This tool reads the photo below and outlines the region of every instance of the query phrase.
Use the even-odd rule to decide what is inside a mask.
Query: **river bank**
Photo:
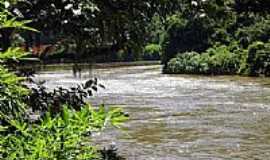
[[[81,63],[77,64],[79,68],[83,69],[100,68],[111,68],[129,66],[145,66],[154,65],[158,65],[162,62],[158,61],[136,61],[134,62],[119,62],[101,63]],[[45,71],[62,70],[72,70],[74,66],[75,63],[64,63],[50,64],[34,63],[30,63],[28,64],[24,64],[19,66],[20,68],[25,69],[32,69],[39,72],[41,71]]]

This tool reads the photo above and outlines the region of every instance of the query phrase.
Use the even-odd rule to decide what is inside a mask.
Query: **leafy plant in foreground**
[[[62,98],[62,102],[56,105],[55,101],[44,101],[45,106],[56,107],[61,106],[61,110],[54,112],[50,112],[53,110],[45,110],[45,116],[34,123],[31,123],[25,119],[25,114],[29,112],[29,109],[33,109],[31,105],[27,105],[25,97],[29,97],[30,91],[22,82],[26,79],[17,76],[6,68],[10,65],[10,60],[16,61],[24,56],[24,52],[17,48],[5,48],[11,46],[8,44],[4,44],[0,54],[0,140],[0,159],[7,159],[11,160],[24,159],[28,160],[61,159],[98,159],[102,156],[91,143],[91,133],[101,131],[108,125],[118,126],[127,119],[124,113],[119,109],[106,109],[103,105],[96,110],[84,103],[80,104],[78,110],[77,105],[71,106],[62,104],[72,104],[64,95],[72,97],[70,92],[60,92],[53,95]],[[6,1],[0,0],[0,27],[1,33],[5,34],[9,33],[4,29],[31,29],[24,25],[31,21],[17,21],[16,18],[3,7],[4,3],[11,4]],[[82,85],[83,89],[90,89],[97,90],[96,81],[89,81]],[[75,97],[80,96],[86,93],[79,93],[82,89],[76,90]],[[46,94],[37,98],[48,98]],[[83,98],[78,99],[83,103]]]
[[[110,124],[117,127],[127,120],[127,118],[120,109],[111,109],[106,112],[104,106],[102,106],[97,110],[93,109],[90,105],[87,105],[79,111],[73,110],[66,106],[64,106],[62,113],[53,118],[48,111],[40,124],[31,124],[16,120],[10,120],[10,127],[16,128],[17,131],[7,134],[5,130],[2,130],[1,139],[0,157],[7,159],[67,159],[98,159],[99,153],[95,147],[91,143],[91,139],[89,136],[93,132],[99,132],[105,127]]]
[[[85,100],[86,99],[93,95],[93,92],[97,91],[99,87],[104,88],[106,88],[101,84],[99,84],[97,79],[95,78],[96,79],[91,79],[87,81],[83,84],[78,85],[75,87],[69,88],[65,88],[61,87],[53,89],[53,91],[49,91],[49,89],[45,87],[41,84],[37,84],[37,86],[32,87],[29,95],[25,97],[25,101],[32,110],[34,112],[39,111],[44,112],[49,111],[53,114],[57,114],[62,111],[62,107],[65,103],[66,104],[73,109],[77,111],[79,111],[82,107],[86,105]]]

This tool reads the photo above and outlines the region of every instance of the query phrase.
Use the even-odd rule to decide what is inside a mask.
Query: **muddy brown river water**
[[[270,79],[264,78],[253,78],[233,76],[214,76],[174,75],[167,75],[161,74],[161,66],[157,65],[152,66],[138,66],[107,68],[103,68],[88,70],[83,70],[80,78],[75,78],[72,73],[72,69],[64,69],[46,70],[39,72],[36,76],[36,80],[46,80],[45,85],[51,88],[58,86],[62,86],[69,87],[83,82],[92,77],[96,77],[106,86],[106,90],[101,90],[90,100],[94,105],[103,103],[107,105],[122,107],[130,116],[130,120],[124,125],[122,130],[110,129],[100,135],[95,135],[100,146],[116,145],[121,155],[130,160],[220,160],[226,159],[245,160],[265,160],[270,159]]]

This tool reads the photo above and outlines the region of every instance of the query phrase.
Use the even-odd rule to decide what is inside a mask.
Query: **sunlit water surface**
[[[252,78],[232,76],[219,76],[215,77],[203,76],[177,75],[167,75],[161,74],[161,66],[150,66],[123,67],[83,70],[80,78],[75,78],[71,69],[59,70],[43,71],[36,75],[36,80],[46,80],[45,85],[51,88],[58,86],[70,87],[83,82],[92,77],[97,77],[106,87],[105,91],[102,89],[90,100],[94,105],[103,103],[109,105],[122,107],[130,116],[130,120],[124,125],[123,130],[109,129],[104,133],[100,135],[95,135],[97,142],[102,146],[116,145],[121,155],[130,160],[206,160],[211,159],[215,160],[224,159],[249,159],[253,160],[258,159],[270,159],[270,79],[264,78]]]

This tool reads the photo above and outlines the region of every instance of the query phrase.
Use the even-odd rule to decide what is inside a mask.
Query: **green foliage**
[[[24,20],[18,21],[17,18],[12,16],[12,13],[9,12],[7,8],[8,8],[11,2],[5,1],[1,0],[3,1],[0,1],[0,29],[6,29],[8,28],[29,30],[34,31],[38,31],[26,25],[33,21],[29,20]]]
[[[24,102],[31,108],[33,112],[45,112],[49,111],[53,115],[57,114],[63,110],[63,105],[65,104],[74,109],[78,111],[85,106],[86,103],[85,100],[90,97],[93,96],[93,92],[96,92],[101,88],[105,89],[105,86],[104,86],[98,82],[97,78],[93,79],[91,79],[82,84],[78,84],[76,87],[66,88],[61,87],[50,90],[42,85],[42,84],[32,82],[33,86],[33,87],[30,88],[31,91],[29,95],[24,98]],[[74,68],[74,73],[76,76],[76,70],[79,67],[75,65]]]
[[[14,74],[8,71],[4,66],[9,66],[11,61],[17,61],[27,54],[19,48],[9,48],[1,52],[0,53],[0,123],[3,119],[7,120],[8,119],[21,118],[23,117],[27,107],[23,101],[23,97],[29,93],[26,87],[23,86],[21,82],[25,79],[24,78],[18,77]],[[25,25],[31,21],[17,21],[16,18],[12,18],[14,15],[7,11],[5,3],[11,4],[7,1],[1,1],[0,6],[0,28],[3,33],[8,28],[18,28],[20,29],[35,30]]]
[[[168,70],[165,70],[169,73],[177,73],[200,74],[237,74],[257,76],[263,75],[266,76],[270,76],[270,43],[254,42],[253,44],[249,45],[248,50],[242,49],[240,48],[238,43],[232,43],[229,47],[225,46],[221,46],[208,49],[205,53],[200,54],[193,52],[181,53],[176,56],[176,58],[171,59],[168,65]]]
[[[270,43],[256,42],[255,42],[249,46],[248,49],[248,55],[246,61],[248,68],[248,74],[257,76],[260,75],[270,76]]]
[[[214,0],[204,1],[195,0],[193,1],[184,1],[180,4],[191,4],[189,5],[183,5],[181,13],[177,12],[166,16],[166,22],[162,25],[165,25],[166,29],[165,39],[162,43],[163,50],[163,62],[165,65],[165,71],[169,65],[171,70],[176,70],[181,73],[186,70],[189,73],[222,74],[235,73],[260,75],[259,74],[268,75],[267,71],[262,71],[268,69],[261,66],[267,66],[267,56],[259,56],[260,55],[266,55],[258,52],[256,55],[261,57],[259,61],[254,55],[246,53],[249,46],[253,47],[254,42],[259,41],[266,43],[268,43],[270,39],[269,35],[270,31],[269,3],[260,0],[256,1],[248,0],[234,0],[218,1]],[[185,57],[179,58],[178,54],[186,54],[186,52],[196,51],[201,54],[200,58],[195,58],[194,62],[190,62],[189,58]],[[202,61],[204,67],[196,67],[195,63],[202,64],[198,60]],[[221,45],[228,46],[227,49],[218,48],[214,47]],[[185,67],[179,66],[180,63],[189,65]],[[254,69],[255,62],[259,65],[256,67],[261,69]],[[233,56],[236,60],[231,60]],[[176,63],[178,67],[173,67]],[[177,59],[169,60],[176,57]],[[198,71],[194,71],[195,67]],[[212,54],[214,53],[221,53],[219,54]],[[183,59],[186,59],[186,63]]]
[[[167,44],[165,48],[165,56],[164,62],[166,62],[176,54],[181,53],[193,51],[199,52],[199,53],[203,52],[216,42],[218,40],[227,40],[226,33],[227,35],[227,27],[231,24],[233,20],[225,21],[228,16],[232,20],[232,16],[228,10],[229,1],[220,2],[220,1],[211,0],[209,1],[200,1],[184,2],[192,4],[188,5],[183,9],[184,11],[180,13],[177,12],[167,18],[167,24],[168,39]],[[217,30],[221,25],[224,29]]]
[[[208,62],[209,64],[209,69],[210,67],[209,73],[216,74],[233,74],[237,72],[239,67],[239,60],[238,55],[235,54],[229,50],[227,46],[219,46],[221,47],[216,47],[208,49],[205,54],[209,56]]]
[[[218,46],[220,47],[216,47],[208,49],[205,53],[199,54],[195,52],[191,52],[181,53],[176,56],[176,58],[172,59],[168,64],[168,68],[167,72],[169,73],[173,73],[198,74],[234,74],[238,71],[240,63],[239,59],[240,59],[237,55],[230,51],[228,47],[226,46]]]
[[[100,132],[106,125],[110,124],[114,126],[119,126],[122,122],[127,120],[127,118],[120,109],[113,109],[106,111],[102,105],[96,112],[91,106],[87,105],[81,110],[77,111],[67,109],[70,107],[64,107],[63,113],[53,118],[48,112],[40,124],[31,124],[15,120],[10,120],[10,127],[15,128],[17,132],[7,133],[1,134],[1,144],[0,157],[7,159],[66,159],[98,159],[99,155],[96,148],[91,143],[90,135],[94,132]]]
[[[6,69],[1,66],[0,67],[0,121],[4,117],[13,118],[22,118],[23,115],[27,106],[25,105],[23,101],[23,97],[27,95],[29,91],[20,83],[25,79],[23,78],[17,77],[15,74],[11,73]]]
[[[149,39],[148,41],[155,44],[162,44],[163,40],[164,34],[166,34],[165,30],[164,21],[160,15],[156,14],[152,17],[150,24],[149,22],[149,27],[148,25],[147,30],[149,33]]]
[[[7,50],[0,54],[0,63],[4,63],[10,61],[17,61],[26,56],[28,54],[20,48],[8,48]]]
[[[199,60],[198,58],[199,54],[195,52],[185,52],[187,53],[179,54],[178,53],[177,57],[172,59],[168,64],[168,72],[171,73],[182,73],[180,74],[189,73],[197,73],[199,68],[200,68],[199,63],[198,65]]]
[[[163,42],[162,47],[164,48],[163,59],[163,63],[166,63],[165,64],[178,53],[181,53],[193,51],[200,52],[206,50],[209,46],[209,34],[213,31],[210,31],[211,28],[205,24],[206,19],[202,18],[195,19],[191,21],[192,20],[188,20],[188,18],[183,15],[179,13],[177,13],[167,18],[166,25],[166,31],[167,33],[164,41]]]
[[[23,159],[31,160],[38,159],[98,159],[102,157],[97,150],[91,143],[90,135],[94,132],[99,132],[109,125],[119,127],[123,122],[127,120],[127,116],[123,113],[121,109],[107,109],[102,105],[96,110],[89,105],[81,106],[79,109],[75,110],[77,106],[63,106],[60,111],[55,114],[54,112],[46,112],[45,116],[39,119],[39,122],[30,123],[25,116],[35,109],[25,103],[25,97],[28,97],[30,92],[28,88],[21,83],[26,79],[19,77],[5,68],[10,65],[11,61],[16,61],[21,59],[25,54],[20,48],[5,48],[0,54],[0,159],[10,159],[8,160]],[[10,13],[5,9],[9,7],[3,7],[4,2],[0,0],[0,23],[1,35],[5,35],[7,40],[14,29],[20,29],[35,30],[26,26],[29,21],[19,21]],[[63,100],[66,96],[71,99],[66,102],[72,101],[75,98],[82,102],[83,98],[87,96],[85,92],[81,93],[81,90],[91,88],[97,91],[97,81],[87,81],[85,85],[74,91],[75,92],[72,96],[69,90],[57,94],[65,93],[65,95],[57,95]],[[43,101],[47,106],[58,107],[55,103],[52,105],[47,101]],[[39,97],[35,97],[44,100],[43,98],[47,99],[50,94]],[[91,90],[87,90],[87,94],[92,94]]]
[[[156,12],[150,8],[157,4],[161,3],[148,0],[140,1],[140,4],[133,1],[89,0],[67,0],[63,1],[47,0],[48,1],[40,0],[27,1],[20,1],[16,7],[20,10],[25,19],[29,18],[33,19],[31,26],[38,29],[45,34],[49,31],[53,36],[54,41],[60,41],[69,39],[76,47],[76,52],[78,55],[89,54],[92,49],[101,48],[105,46],[115,46],[119,49],[123,48],[127,42],[132,51],[132,56],[128,55],[123,59],[138,59],[141,55],[136,55],[142,53],[143,46],[145,45],[146,29],[151,18]]]
[[[25,56],[26,54],[19,48],[8,48],[7,50],[2,53],[0,53],[0,64],[0,120],[4,118],[3,117],[11,119],[16,118],[21,118],[23,117],[27,107],[24,102],[23,99],[29,92],[28,90],[21,82],[25,80],[25,78],[19,77],[13,73],[9,72],[8,69],[4,68],[3,65],[8,63],[12,61],[16,61]]]
[[[234,9],[241,13],[245,13],[256,12],[261,14],[265,14],[269,13],[270,3],[269,5],[268,1],[262,0],[235,0],[235,4]]]
[[[235,34],[236,38],[241,42],[241,45],[245,48],[249,47],[248,46],[254,42],[259,41],[266,42],[270,39],[269,35],[270,31],[270,16],[268,15],[264,17],[263,16],[251,14],[249,18],[249,21],[251,21],[251,24],[240,28],[239,27]]]
[[[156,44],[147,44],[149,45],[145,46],[144,50],[143,59],[148,60],[156,60],[160,59],[162,50],[162,47],[160,45]]]

